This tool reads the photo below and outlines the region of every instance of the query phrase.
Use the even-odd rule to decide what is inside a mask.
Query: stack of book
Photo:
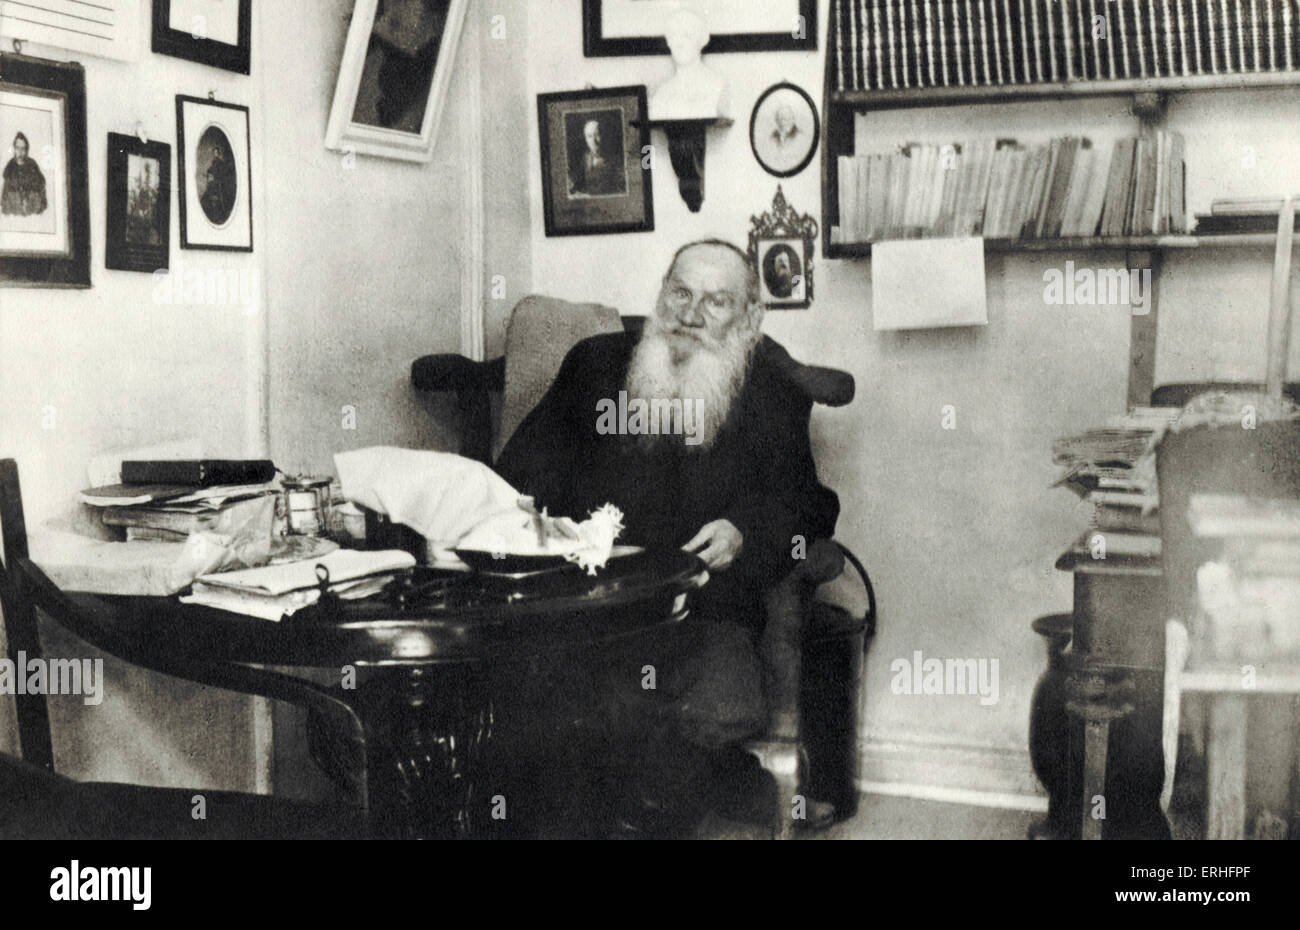
[[[1178,412],[1178,408],[1136,408],[1105,427],[1058,439],[1053,444],[1053,462],[1065,469],[1057,484],[1068,486],[1092,505],[1092,528],[1087,537],[1088,547],[1094,554],[1155,557],[1160,555],[1159,496],[1155,469],[1154,448],[1164,430]]]
[[[1031,239],[1070,237],[1158,235],[1186,231],[1184,139],[1180,133],[1160,131],[1152,135],[1119,139],[1106,148],[1086,137],[1064,136],[1039,145],[1024,145],[1014,139],[980,139],[948,145],[908,143],[894,152],[841,155],[837,161],[839,224],[831,230],[836,243],[861,243],[892,239],[982,236],[986,238]]]
[[[1210,214],[1197,214],[1196,234],[1200,235],[1213,234],[1271,233],[1277,230],[1278,214],[1284,204],[1281,196],[1258,198],[1222,198],[1212,201]],[[1300,212],[1300,195],[1295,195],[1291,200]],[[1296,229],[1300,229],[1300,216],[1298,216]]]
[[[79,492],[81,501],[99,509],[104,525],[121,529],[127,540],[184,541],[192,532],[205,531],[229,534],[252,518],[265,504],[262,498],[277,493],[278,489],[270,480],[275,474],[274,466],[267,462],[187,461],[183,462],[124,462],[122,468],[123,483]]]

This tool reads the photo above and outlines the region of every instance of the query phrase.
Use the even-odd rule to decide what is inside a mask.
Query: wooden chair
[[[219,688],[291,702],[317,712],[351,735],[360,773],[343,789],[344,800],[322,804],[298,803],[262,795],[205,789],[161,788],[129,784],[76,782],[56,774],[47,702],[43,694],[16,695],[18,730],[22,759],[0,752],[0,839],[33,838],[45,839],[362,838],[365,834],[367,800],[361,723],[348,706],[317,687],[282,674],[255,669],[226,667],[173,669],[112,639],[106,601],[91,596],[62,593],[29,558],[17,464],[10,458],[0,461],[0,528],[4,551],[0,567],[0,601],[8,658],[15,662],[20,651],[30,660],[43,657],[36,618],[39,610],[75,634],[95,631],[94,639],[114,655],[138,665]],[[205,798],[206,819],[193,819],[193,796]]]
[[[792,799],[814,783],[836,783],[832,791],[836,820],[852,815],[857,807],[853,773],[839,779],[815,777],[809,770],[809,729],[857,734],[857,694],[845,695],[829,715],[824,707],[812,715],[800,699],[816,690],[818,666],[804,661],[805,656],[828,657],[827,644],[839,638],[864,636],[863,650],[874,632],[876,617],[874,594],[867,572],[853,554],[832,540],[811,541],[804,562],[765,594],[768,636],[777,638],[782,659],[765,669],[765,691],[773,710],[769,732],[746,747],[776,780],[782,805],[773,830],[778,837],[790,837],[794,828]],[[412,384],[417,391],[454,393],[461,420],[461,454],[491,464],[512,434],[550,386],[570,348],[587,337],[622,330],[639,336],[645,317],[621,317],[615,309],[595,304],[574,304],[548,297],[528,296],[515,307],[508,326],[504,356],[480,363],[455,354],[419,357],[412,365]],[[853,400],[854,377],[845,371],[801,364],[770,337],[764,337],[762,350],[813,403],[841,407]],[[841,608],[815,601],[815,589],[843,573],[846,560],[861,579],[868,605],[865,617],[854,618]],[[493,395],[500,396],[499,425],[493,425]],[[860,668],[860,652],[852,668],[839,672],[856,676]]]

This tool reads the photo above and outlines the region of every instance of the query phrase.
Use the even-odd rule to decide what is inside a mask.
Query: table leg
[[[1244,695],[1221,694],[1212,696],[1209,725],[1209,737],[1206,749],[1208,790],[1207,807],[1207,839],[1244,839],[1246,814],[1245,799],[1247,705]]]
[[[1085,724],[1085,733],[1082,814],[1082,839],[1087,840],[1101,840],[1103,820],[1094,816],[1094,798],[1104,797],[1109,733],[1110,728],[1107,720],[1088,719]]]
[[[492,734],[495,713],[488,685],[473,667],[467,666],[408,667],[388,683],[383,700],[376,702],[376,729],[382,749],[372,755],[371,779],[377,835],[406,838],[463,838],[474,834],[478,818],[486,812],[485,801],[478,796],[477,776]]]
[[[1081,835],[1083,839],[1101,839],[1103,834],[1103,820],[1113,812],[1106,796],[1108,782],[1107,769],[1111,723],[1127,716],[1133,712],[1134,706],[1131,699],[1135,690],[1133,682],[1127,675],[1098,667],[1085,666],[1067,679],[1067,690],[1071,696],[1066,703],[1067,710],[1084,721],[1084,743]],[[1099,799],[1103,805],[1100,811],[1093,811]]]

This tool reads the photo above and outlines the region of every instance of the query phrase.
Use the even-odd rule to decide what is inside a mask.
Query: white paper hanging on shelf
[[[872,245],[871,260],[873,321],[875,330],[919,329],[987,324],[987,308],[983,238],[966,238],[880,241]]]

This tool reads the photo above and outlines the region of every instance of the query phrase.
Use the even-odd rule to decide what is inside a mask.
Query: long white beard
[[[652,316],[647,319],[644,331],[631,359],[626,384],[628,397],[646,400],[681,400],[684,407],[691,404],[696,412],[696,438],[700,448],[710,448],[726,422],[745,382],[749,362],[761,336],[760,329],[737,326],[721,342],[703,341],[689,344],[684,353],[681,342],[672,342],[659,318]],[[642,437],[650,444],[665,438],[662,434]]]

